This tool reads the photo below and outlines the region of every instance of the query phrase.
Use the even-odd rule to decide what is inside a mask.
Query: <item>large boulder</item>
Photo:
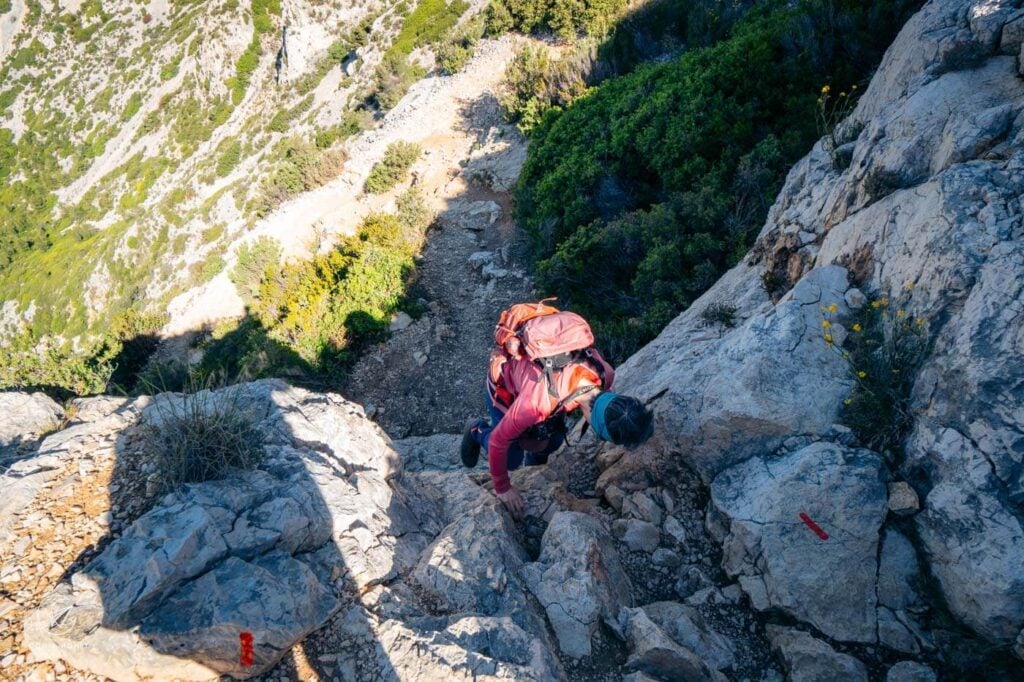
[[[619,616],[629,652],[624,671],[651,675],[653,679],[665,679],[683,682],[719,682],[727,679],[693,650],[672,638],[640,608],[624,608]]]
[[[677,643],[689,649],[714,669],[723,670],[734,667],[736,662],[736,647],[729,638],[716,631],[708,621],[696,608],[673,602],[654,602],[641,607],[643,612],[657,625]]]
[[[162,499],[109,544],[99,556],[52,591],[24,622],[24,640],[36,659],[63,660],[80,669],[117,679],[204,679],[221,674],[245,678],[269,668],[304,636],[324,623],[341,606],[344,590],[360,590],[409,570],[429,541],[431,521],[415,517],[397,477],[397,457],[380,430],[362,415],[361,409],[334,395],[315,395],[274,380],[228,388],[202,397],[206,408],[227,400],[239,406],[266,443],[260,468],[222,480],[187,485]],[[142,424],[167,423],[173,407],[188,399],[164,393],[142,411]],[[248,637],[252,655],[241,655]]]
[[[842,679],[846,682],[867,682],[868,678],[867,669],[861,661],[849,655],[840,653],[824,642],[803,631],[772,625],[768,625],[767,632],[772,647],[782,660],[790,682],[831,682]]]
[[[763,290],[757,271],[742,266],[731,272],[688,311],[671,323],[657,339],[630,358],[617,373],[617,390],[652,402],[657,420],[656,437],[649,447],[624,455],[608,471],[633,466],[635,458],[648,456],[652,449],[678,454],[707,481],[728,467],[756,455],[777,449],[790,434],[825,433],[835,420],[835,414],[851,386],[845,363],[823,340],[822,309],[834,305],[837,317],[850,313],[844,296],[850,288],[846,268],[832,265],[811,272],[774,307]],[[698,312],[719,301],[737,306],[737,327],[722,334],[706,328]]]
[[[564,511],[555,513],[543,536],[541,554],[538,562],[529,564],[524,568],[524,576],[530,589],[544,608],[564,654],[577,658],[591,655],[591,639],[602,620],[615,625],[620,608],[633,605],[629,579],[620,564],[612,539],[597,519],[579,512]]]
[[[44,434],[57,429],[66,418],[62,407],[43,393],[0,392],[0,469],[6,468],[11,461],[20,455],[28,454],[39,437]]]
[[[916,550],[908,538],[897,530],[889,528],[884,531],[879,559],[877,594],[878,598],[878,634],[880,643],[894,650],[914,654],[919,653],[922,647],[931,647],[931,642],[916,617],[926,606],[919,589],[922,581]]]
[[[712,482],[708,529],[723,543],[723,568],[729,575],[741,577],[740,583],[757,609],[775,608],[811,624],[830,637],[843,641],[874,642],[877,636],[876,589],[880,528],[886,515],[887,499],[881,459],[876,453],[822,442],[776,457],[754,457],[722,473]]]

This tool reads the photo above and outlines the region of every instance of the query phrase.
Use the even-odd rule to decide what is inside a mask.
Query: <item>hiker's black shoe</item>
[[[474,418],[469,421],[465,428],[460,448],[460,452],[462,463],[468,468],[472,468],[477,465],[481,448],[476,439],[476,435],[482,424],[482,419]]]

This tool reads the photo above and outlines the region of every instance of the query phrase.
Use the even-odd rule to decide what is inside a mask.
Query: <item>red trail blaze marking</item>
[[[252,666],[254,662],[254,658],[253,637],[252,633],[246,631],[240,633],[240,643],[241,647],[240,664],[246,667]]]
[[[829,535],[804,512],[800,512],[799,517],[822,541],[826,541],[829,539]]]

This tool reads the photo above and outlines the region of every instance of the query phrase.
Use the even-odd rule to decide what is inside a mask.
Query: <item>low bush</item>
[[[141,109],[142,103],[142,96],[140,92],[134,92],[129,98],[122,112],[121,117],[121,122],[127,122]]]
[[[498,35],[513,28],[526,33],[547,29],[564,39],[571,39],[580,35],[601,36],[607,34],[617,17],[626,7],[626,0],[492,0],[487,11],[487,30],[489,35]]]
[[[737,310],[734,306],[721,303],[715,303],[707,306],[701,311],[700,315],[703,326],[720,326],[724,328],[731,328],[735,326],[735,317]]]
[[[280,249],[273,240],[263,239],[243,248],[231,276],[249,307],[250,319],[235,330],[231,330],[207,344],[203,371],[220,372],[219,362],[225,375],[250,378],[283,370],[300,371],[310,380],[318,376],[331,381],[341,376],[363,347],[384,339],[392,313],[406,306],[406,289],[414,273],[414,257],[421,245],[430,218],[417,191],[410,191],[399,200],[399,214],[373,214],[365,218],[357,234],[344,240],[337,248],[308,260],[279,265]]]
[[[236,263],[230,273],[230,279],[235,285],[243,301],[250,307],[255,304],[261,288],[266,280],[270,279],[277,270],[282,258],[282,251],[279,243],[271,237],[262,236],[252,242],[241,245],[238,249]]]
[[[410,168],[423,151],[417,144],[399,141],[393,143],[388,146],[381,161],[373,165],[365,184],[365,191],[374,194],[386,192],[398,184],[407,180]]]
[[[216,173],[218,177],[225,177],[231,173],[234,169],[240,163],[242,154],[242,141],[236,138],[227,142],[217,159],[216,164]]]
[[[421,67],[408,63],[408,57],[415,48],[439,41],[455,26],[469,5],[463,0],[421,0],[413,11],[406,16],[401,29],[391,45],[385,53],[375,74],[375,91],[372,98],[380,108],[386,110],[396,105],[411,85],[426,74]]]
[[[926,319],[909,314],[905,301],[901,304],[892,304],[887,296],[880,296],[863,307],[854,317],[842,346],[838,345],[834,316],[838,306],[822,307],[823,337],[826,345],[840,354],[848,366],[853,387],[840,412],[840,421],[851,429],[864,446],[885,454],[895,466],[903,461],[903,443],[913,424],[914,416],[910,409],[910,396],[919,370],[928,355],[930,344]]]
[[[537,264],[537,283],[542,293],[558,296],[592,319],[604,347],[620,349],[611,359],[617,362],[652,338],[673,316],[688,306],[749,248],[789,168],[819,138],[816,120],[817,97],[823,82],[854,84],[865,77],[918,1],[857,3],[852,0],[771,0],[750,10],[718,44],[687,52],[667,63],[642,65],[629,74],[608,80],[563,108],[544,111],[545,99],[532,106],[530,96],[545,87],[548,70],[537,56],[520,57],[521,91],[513,95],[522,120],[536,124],[516,193],[516,217],[533,242]]]
[[[586,93],[588,87],[584,75],[589,72],[590,54],[576,54],[557,60],[551,59],[548,48],[526,46],[517,53],[506,69],[501,93],[499,100],[507,119],[516,124],[522,132],[528,133],[540,124],[548,111],[555,113]]]
[[[263,180],[253,206],[256,215],[262,217],[267,215],[283,202],[300,193],[320,186],[337,176],[344,166],[345,156],[343,152],[336,150],[322,150],[313,145],[298,138],[293,137],[282,140],[277,149],[277,154],[281,157],[270,174]]]
[[[152,416],[145,427],[144,447],[155,460],[157,473],[164,491],[170,492],[184,484],[223,479],[238,471],[256,468],[262,459],[264,439],[262,432],[252,426],[244,392],[239,386],[213,391],[214,383],[208,380],[200,382],[192,380],[180,394],[166,393],[155,397]],[[152,392],[159,392],[161,386],[152,386]]]

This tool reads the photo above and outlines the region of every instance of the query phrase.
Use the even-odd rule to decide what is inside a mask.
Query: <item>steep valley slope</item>
[[[440,218],[422,255],[425,311],[419,320],[395,318],[393,336],[358,361],[344,396],[266,379],[193,394],[80,398],[63,407],[40,393],[0,393],[0,462],[12,461],[0,481],[0,676],[29,680],[257,679],[272,680],[839,680],[1016,680],[1024,669],[1024,21],[1019,0],[931,0],[903,28],[853,112],[791,170],[751,251],[657,337],[618,368],[616,390],[644,399],[656,415],[655,437],[632,451],[576,433],[549,464],[512,473],[527,501],[526,519],[515,522],[492,493],[485,464],[467,472],[458,461],[458,415],[477,411],[489,321],[505,302],[530,293],[505,199],[522,159],[522,142],[497,119],[493,101],[470,101],[467,137],[453,135],[418,167]],[[162,454],[188,424],[227,414],[259,453],[258,466],[223,479],[167,488]],[[874,412],[871,430],[853,411],[871,387],[897,385],[900,372],[910,375],[900,416]],[[896,335],[923,340],[914,356],[879,353]],[[328,183],[313,203],[346,212]],[[399,119],[355,141],[370,146]],[[420,84],[421,92],[445,92],[455,81]],[[897,441],[876,438],[882,429],[896,429]],[[478,65],[507,47],[493,43]],[[217,299],[213,283],[195,294]],[[370,157],[349,168],[368,172]]]

